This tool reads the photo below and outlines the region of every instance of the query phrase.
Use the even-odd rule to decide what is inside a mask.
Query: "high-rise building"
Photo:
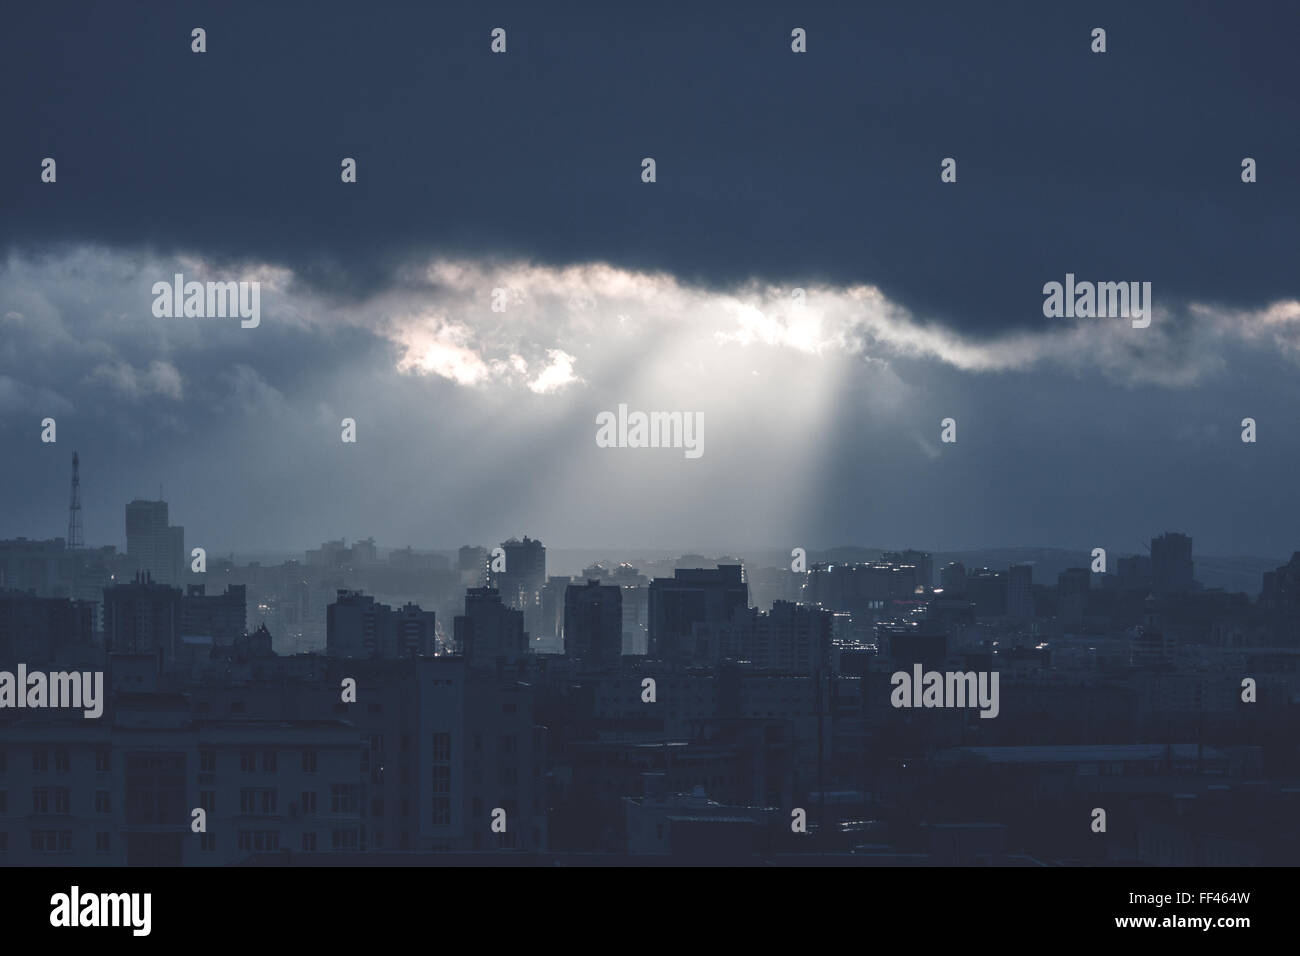
[[[950,597],[964,595],[966,588],[966,570],[962,562],[951,562],[942,569],[940,574],[942,590]]]
[[[534,718],[534,688],[526,682],[496,676],[491,670],[471,667],[461,658],[443,658],[417,662],[418,699],[410,705],[419,732],[412,734],[414,799],[409,802],[421,812],[407,814],[405,769],[392,798],[385,801],[389,834],[398,833],[398,848],[408,846],[407,828],[413,828],[409,842],[417,850],[468,851],[506,849],[542,851],[547,846],[546,733]],[[494,807],[502,809],[509,824],[501,833],[482,823],[492,818]]]
[[[354,542],[351,551],[353,566],[359,568],[372,566],[378,563],[378,553],[375,541],[373,537]]]
[[[391,655],[395,657],[432,656],[436,653],[436,616],[434,611],[425,611],[418,605],[408,602],[400,608],[394,609],[388,614],[392,633]]]
[[[628,563],[621,563],[611,570],[598,562],[584,569],[579,580],[594,580],[604,584],[618,585],[622,591],[623,623],[622,654],[644,656],[647,652],[648,610],[648,578]]]
[[[16,539],[0,540],[0,588],[31,590],[42,596],[67,596],[72,593],[80,559],[76,553],[67,549],[65,539],[33,540],[21,537]]]
[[[1190,591],[1193,587],[1193,577],[1192,538],[1177,532],[1168,532],[1151,540],[1151,557],[1152,591],[1157,594],[1175,594]]]
[[[525,628],[531,632],[535,629],[541,632],[544,628],[541,609],[541,593],[546,581],[546,551],[541,542],[526,536],[521,540],[513,538],[501,544],[505,559],[505,570],[491,574],[491,584],[500,592],[502,604],[524,612]]]
[[[64,649],[74,645],[91,645],[94,632],[94,603],[64,598],[41,597],[29,592],[0,589],[0,660],[7,668],[20,661],[34,668],[55,661]]]
[[[486,548],[476,546],[464,545],[458,549],[457,568],[460,573],[462,584],[466,587],[479,587],[484,585],[488,574],[488,552]]]
[[[335,568],[342,568],[348,565],[351,559],[351,550],[346,545],[345,539],[337,539],[322,543],[321,547],[317,549],[310,549],[305,552],[305,563],[310,567]]]
[[[465,614],[454,618],[454,635],[463,655],[473,664],[498,662],[512,665],[528,653],[528,636],[525,630],[523,612],[504,605],[499,592],[491,588],[469,588],[465,596]]]
[[[910,549],[897,552],[886,552],[882,554],[880,561],[899,566],[913,566],[917,568],[918,584],[928,590],[934,586],[933,571],[933,558],[931,553]]]
[[[528,630],[535,650],[553,652],[564,649],[563,643],[566,589],[574,580],[568,576],[548,576],[546,585],[542,588],[541,603],[541,621],[539,630]]]
[[[1280,646],[1297,646],[1300,642],[1300,552],[1294,552],[1289,562],[1272,571],[1264,572],[1260,605],[1270,613],[1276,641]]]
[[[1117,573],[1121,590],[1130,591],[1150,591],[1152,586],[1152,567],[1150,557],[1143,555],[1135,555],[1118,558]]]
[[[105,646],[110,653],[129,654],[161,654],[165,662],[175,661],[182,617],[182,592],[178,589],[151,580],[147,572],[137,573],[134,582],[104,587],[103,626]]]
[[[327,653],[329,657],[363,659],[396,659],[414,656],[433,656],[436,649],[436,619],[434,611],[425,611],[417,605],[408,604],[397,610],[375,601],[373,597],[357,591],[338,590],[336,602],[327,607]]]
[[[1076,631],[1081,629],[1090,588],[1091,572],[1085,568],[1070,568],[1058,573],[1058,619],[1066,631]]]
[[[622,563],[601,582],[619,586],[622,590],[623,622],[623,634],[622,653],[630,655],[645,655],[647,648],[648,600],[648,578],[630,564]]]
[[[178,585],[182,581],[186,564],[183,527],[168,525],[168,502],[136,499],[126,505],[125,514],[128,559],[135,571],[147,572],[152,581],[165,585]]]
[[[651,657],[678,663],[688,663],[695,655],[694,624],[721,626],[730,623],[736,611],[748,608],[748,590],[741,565],[722,565],[715,569],[676,569],[673,578],[657,578],[650,582],[648,597],[648,652]]]
[[[225,594],[206,596],[204,584],[190,584],[182,601],[181,635],[188,637],[209,636],[215,646],[230,646],[244,635],[246,626],[246,585],[228,585]]]
[[[980,568],[966,575],[965,588],[966,596],[974,603],[976,615],[982,617],[995,617],[1007,614],[1009,585],[1007,576],[1000,572],[985,568]]]
[[[1018,564],[1010,566],[1008,574],[1008,614],[1013,617],[1023,619],[1032,619],[1034,615],[1033,586],[1032,576],[1033,566],[1026,564]]]
[[[768,613],[752,611],[724,629],[724,634],[735,636],[723,639],[723,656],[735,660],[748,660],[758,668],[789,674],[811,676],[829,671],[831,656],[831,644],[835,612],[818,607],[777,600]]]
[[[566,588],[564,604],[564,638],[565,654],[590,666],[601,667],[618,663],[621,659],[623,636],[622,592],[618,585],[602,585],[598,581],[590,580],[583,584],[571,584]]]
[[[896,565],[884,562],[815,564],[809,569],[804,594],[806,603],[817,604],[829,609],[849,612],[856,622],[865,625],[889,614],[893,602],[916,600],[916,588],[920,585],[919,568],[914,565]]]

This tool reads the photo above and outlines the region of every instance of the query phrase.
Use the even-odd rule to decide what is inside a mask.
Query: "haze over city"
[[[1250,925],[1249,886],[1143,877],[1141,867],[1279,868],[1300,862],[1300,292],[1295,255],[1300,191],[1299,6],[1251,0],[1239,3],[641,4],[173,4],[146,12],[77,0],[12,10],[0,36],[0,359],[0,867],[45,868],[12,883],[42,897],[4,919],[59,927],[183,920],[191,938],[240,865],[243,944],[326,897],[344,905],[293,924],[298,942],[369,912],[422,915],[428,904],[397,867],[702,867],[897,867],[875,902],[897,924],[992,928],[1019,943],[1040,916],[1059,935],[1104,917],[1123,927],[1178,898],[1178,928]],[[187,868],[137,894],[99,893],[101,869]],[[968,866],[1034,872],[943,886],[903,870]],[[312,883],[311,869],[369,866],[378,878]]]

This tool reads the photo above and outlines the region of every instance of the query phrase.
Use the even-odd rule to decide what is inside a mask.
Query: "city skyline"
[[[346,923],[373,936],[375,914],[421,929],[403,867],[882,867],[884,922],[976,928],[1032,942],[1091,926],[1249,927],[1259,904],[1236,871],[1300,863],[1300,304],[1295,222],[1300,203],[1299,5],[1275,0],[852,3],[576,4],[175,4],[146,11],[70,0],[15,6],[0,29],[0,210],[0,866],[43,899],[8,904],[15,927],[99,925],[161,938],[206,927],[195,907],[230,895],[231,874],[282,869],[279,891],[252,880],[250,920],[224,920],[247,946],[264,922],[337,900],[339,913],[294,922],[299,943]],[[929,874],[958,866],[1005,869],[947,892]]]
[[[789,547],[773,542],[744,543],[692,542],[653,548],[633,543],[597,543],[564,541],[548,546],[552,551],[630,553],[639,551],[660,556],[673,554],[708,553],[726,554],[743,551],[780,552],[797,547],[825,552],[855,549],[889,551],[891,544],[829,539],[823,541],[799,542]],[[1061,543],[992,541],[965,547],[936,547],[916,536],[906,537],[907,545],[937,552],[1017,551],[1045,550],[1090,552],[1093,547],[1103,547],[1123,555],[1140,553],[1131,546],[1136,540],[1149,550],[1146,541],[1156,536],[1154,530],[1136,529],[1112,548],[1102,541]],[[269,556],[285,558],[305,552],[325,540],[375,540],[375,535],[366,531],[352,534],[336,532],[340,537],[334,539],[331,534],[288,546],[257,549],[222,541],[218,547],[202,546],[214,555]],[[455,543],[399,539],[383,545],[384,549],[416,548],[450,555],[470,537]],[[88,550],[108,545],[126,552],[131,536],[123,530],[118,537],[97,541],[95,534],[83,539]],[[1206,556],[1256,558],[1270,560],[1286,556],[1256,553],[1215,554],[1200,550]],[[52,540],[66,536],[37,531],[33,533],[14,532],[9,536],[38,540]],[[134,495],[130,500],[132,504],[167,503],[160,484],[158,498]],[[503,542],[517,534],[506,531],[491,535],[470,536],[477,541],[495,540]],[[80,529],[86,511],[78,493],[77,522]],[[92,529],[102,524],[102,520],[91,518]]]

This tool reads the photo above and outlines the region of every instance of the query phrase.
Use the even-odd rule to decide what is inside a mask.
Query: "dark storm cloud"
[[[0,161],[1,239],[28,252],[53,239],[288,264],[299,279],[340,297],[361,296],[391,282],[393,268],[433,251],[667,269],[683,279],[722,285],[754,274],[776,281],[871,282],[915,313],[978,333],[1041,322],[1041,284],[1064,276],[1153,281],[1157,301],[1196,299],[1257,306],[1294,292],[1294,230],[1300,162],[1294,49],[1300,10],[1292,4],[772,4],[698,5],[174,4],[149,9],[84,3],[21,5],[0,32],[0,74],[6,93]],[[58,159],[58,185],[38,182],[41,157]],[[939,183],[939,159],[958,158],[958,184]],[[489,54],[489,30],[508,29],[509,53]],[[359,160],[359,183],[339,183],[341,157]],[[789,52],[791,27],[809,30],[809,53]],[[1259,160],[1259,183],[1239,182],[1242,156]],[[1109,53],[1088,52],[1092,27],[1108,29]],[[189,52],[190,28],[208,30],[208,53]],[[641,157],[658,160],[658,183],[639,182]]]
[[[307,292],[284,271],[260,267],[262,322],[247,330],[234,318],[159,318],[151,314],[150,284],[177,271],[203,278],[211,262],[153,258],[103,247],[70,246],[59,256],[11,259],[0,271],[0,525],[6,535],[48,536],[62,529],[71,452],[80,453],[87,541],[121,543],[121,503],[163,486],[188,535],[210,550],[303,548],[330,537],[373,535],[388,545],[497,541],[526,528],[554,546],[821,547],[859,541],[957,548],[999,544],[1106,544],[1179,527],[1219,553],[1284,554],[1300,531],[1285,517],[1300,441],[1289,423],[1299,401],[1300,303],[1290,302],[1247,314],[1201,305],[1157,316],[1147,330],[1116,320],[1062,321],[1037,334],[1006,334],[993,343],[927,326],[870,287],[810,287],[802,308],[781,288],[756,284],[719,293],[598,264],[551,269],[522,264],[440,261],[362,303]],[[673,450],[604,449],[595,442],[595,416],[622,403],[634,409],[699,411],[705,417],[703,456],[694,461]],[[512,292],[508,310],[494,314],[481,290],[498,287]],[[1242,444],[1237,423],[1248,414],[1260,423],[1259,445]],[[957,418],[959,443],[941,444],[939,422]],[[359,423],[358,445],[339,441],[344,416]],[[58,420],[58,444],[39,441],[44,417]]]

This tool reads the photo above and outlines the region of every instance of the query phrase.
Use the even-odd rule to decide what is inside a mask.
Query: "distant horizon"
[[[939,548],[913,545],[840,544],[828,546],[801,544],[786,547],[778,545],[649,547],[636,545],[552,545],[544,538],[531,534],[527,535],[542,543],[548,554],[613,552],[660,559],[696,554],[707,558],[731,556],[743,557],[747,553],[788,553],[794,547],[803,547],[809,554],[849,550],[890,552],[915,551],[942,555],[988,552],[1038,551],[1056,553],[1090,553],[1092,548],[1105,546],[1104,542],[1088,545],[1012,545],[1002,544]],[[305,556],[306,551],[317,550],[326,542],[342,540],[347,546],[374,538],[377,553],[383,554],[410,549],[417,553],[446,555],[454,558],[461,546],[493,548],[512,537],[507,536],[498,540],[467,541],[457,545],[385,544],[377,536],[363,535],[355,537],[341,535],[335,538],[325,537],[313,544],[298,548],[281,548],[205,547],[209,558],[234,556],[240,558],[284,557]],[[1280,555],[1262,553],[1201,551],[1195,547],[1196,537],[1193,533],[1193,556],[1209,559],[1235,559],[1285,562],[1300,549],[1299,545],[1288,554]],[[0,534],[0,540],[52,541],[66,538],[66,533],[52,535]],[[1106,548],[1108,555],[1120,557],[1141,556],[1148,553],[1137,549]],[[115,547],[121,553],[125,553],[125,542],[86,543],[81,550],[94,550],[107,546]]]

